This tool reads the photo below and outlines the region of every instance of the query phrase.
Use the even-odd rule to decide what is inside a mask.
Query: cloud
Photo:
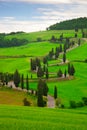
[[[71,3],[71,0],[14,0],[16,1],[10,0],[0,0],[2,2],[21,2],[34,3],[47,4],[53,4],[66,3]]]
[[[58,22],[68,19],[70,19],[80,17],[86,17],[87,15],[86,11],[87,13],[87,6],[85,5],[77,5],[79,4],[76,5],[72,4],[71,6],[71,4],[67,6],[62,5],[64,6],[57,6],[56,4],[55,9],[53,8],[38,8],[38,11],[43,14],[40,16],[33,16],[34,19],[38,19],[39,21],[39,19],[42,20],[55,20],[55,23],[57,21]]]
[[[50,21],[48,20],[47,22],[47,20],[43,22],[41,21],[19,21],[15,19],[11,19],[7,18],[8,19],[4,18],[6,19],[3,18],[0,22],[0,32],[3,33],[5,32],[6,33],[20,31],[29,32],[33,32],[38,31],[45,30],[47,26],[48,27],[50,25],[55,23],[55,21]]]
[[[35,3],[48,4],[53,4],[66,3],[71,3],[71,0],[20,0],[18,1],[29,2]]]
[[[14,0],[16,1],[10,0],[0,0],[0,2],[25,2],[29,3],[42,4],[68,4],[72,3],[83,4],[87,4],[87,0]]]
[[[77,0],[75,3],[75,0],[60,0],[62,1],[56,0],[15,0],[16,2],[18,1],[22,2],[39,3],[49,4],[45,6],[41,5],[36,7],[38,8],[33,11],[37,11],[35,12],[28,18],[28,14],[27,17],[25,13],[25,19],[24,17],[23,19],[24,15],[21,15],[21,20],[17,20],[20,19],[20,15],[18,11],[18,15],[17,18],[15,18],[16,16],[15,14],[15,17],[12,17],[7,16],[2,18],[1,16],[0,21],[0,32],[6,32],[19,31],[32,32],[37,31],[44,30],[51,25],[59,22],[62,21],[69,19],[80,17],[86,17],[87,15],[87,1],[85,0]],[[4,1],[8,2],[10,1],[15,2],[12,0],[0,0],[0,1]],[[48,5],[50,4],[55,4],[55,5]],[[60,4],[56,4],[55,3],[56,2]],[[9,13],[8,15],[10,15]],[[12,16],[14,16],[13,14]],[[28,20],[29,19],[31,20]]]

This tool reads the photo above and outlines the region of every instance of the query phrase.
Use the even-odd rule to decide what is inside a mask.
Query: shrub
[[[62,73],[63,74],[60,68],[57,73],[58,78],[59,77],[62,77]]]
[[[43,100],[44,106],[47,106],[47,97],[45,96],[43,96]]]
[[[63,108],[65,108],[64,104],[61,104],[61,108],[65,109]]]
[[[70,108],[76,108],[77,106],[76,102],[74,101],[70,101]]]
[[[30,102],[26,99],[28,98],[24,98],[23,103],[24,101],[24,106],[30,106]]]
[[[86,104],[87,106],[87,97],[83,97],[82,100],[85,106]]]
[[[59,98],[57,98],[55,102],[56,106],[57,107],[61,107],[61,102]]]
[[[37,39],[37,42],[41,42],[42,40],[39,36]]]
[[[87,59],[85,59],[86,64],[87,63]]]
[[[80,100],[77,104],[77,107],[83,107],[84,105],[85,104],[81,101]]]

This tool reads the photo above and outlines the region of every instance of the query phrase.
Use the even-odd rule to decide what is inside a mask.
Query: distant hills
[[[58,23],[55,24],[50,26],[50,27],[47,28],[47,30],[65,30],[78,29],[82,29],[87,28],[87,17],[83,17],[85,18],[80,18],[69,20],[68,20]]]

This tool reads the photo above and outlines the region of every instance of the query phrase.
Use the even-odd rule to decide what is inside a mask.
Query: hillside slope
[[[87,18],[86,17],[84,18],[79,18],[65,21],[58,23],[55,24],[49,27],[48,26],[48,30],[68,30],[78,28],[78,29],[87,28]]]
[[[63,130],[86,130],[87,126],[87,111],[79,110],[64,110],[58,109],[36,108],[26,107],[2,106],[1,104],[0,109],[0,129],[3,130],[22,130],[20,129],[25,130],[56,130],[58,129]]]

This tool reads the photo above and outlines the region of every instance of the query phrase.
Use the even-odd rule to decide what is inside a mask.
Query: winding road
[[[49,108],[55,108],[55,102],[54,97],[53,97],[49,95],[48,95],[47,99],[48,97],[47,106]]]

